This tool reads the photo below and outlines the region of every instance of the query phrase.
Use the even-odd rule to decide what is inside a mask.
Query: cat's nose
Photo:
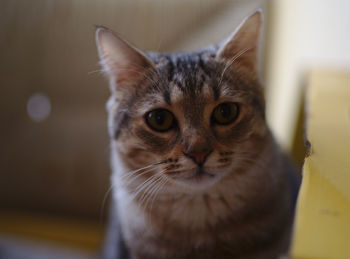
[[[210,150],[204,150],[206,151],[202,151],[198,152],[196,151],[185,153],[184,154],[195,162],[198,166],[202,166],[205,162],[208,157],[212,151]]]

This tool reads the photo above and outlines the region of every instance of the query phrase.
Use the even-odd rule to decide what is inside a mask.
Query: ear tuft
[[[262,10],[258,9],[252,14],[243,20],[243,21],[236,29],[230,37],[222,44],[217,53],[217,59],[221,60],[230,65],[234,62],[236,62],[250,70],[252,72],[256,73],[257,54],[258,48],[259,39],[263,17],[262,16]]]

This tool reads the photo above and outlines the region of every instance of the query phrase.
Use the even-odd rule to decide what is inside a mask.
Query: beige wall
[[[299,1],[289,0],[272,0],[270,5],[271,7],[271,27],[272,33],[269,48],[269,69],[266,80],[270,87],[267,92],[268,106],[267,112],[270,123],[275,133],[284,147],[289,150],[292,147],[298,109],[305,84],[305,75],[311,70],[315,68],[338,69],[345,70],[350,68],[350,18],[349,14],[350,4],[349,0],[334,0],[330,1],[308,0]]]

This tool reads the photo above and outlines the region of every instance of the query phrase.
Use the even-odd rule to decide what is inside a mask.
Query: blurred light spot
[[[45,120],[50,114],[51,112],[51,103],[47,95],[46,95],[42,93],[34,93],[29,99],[27,103],[27,111],[29,116],[33,121],[37,121],[37,122]]]

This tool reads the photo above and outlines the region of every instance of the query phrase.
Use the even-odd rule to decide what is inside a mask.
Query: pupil
[[[220,109],[220,111],[221,115],[225,118],[229,118],[231,116],[232,112],[231,106],[227,104],[223,104]]]
[[[163,111],[157,111],[155,115],[155,122],[159,125],[163,125],[165,121],[165,115]]]

